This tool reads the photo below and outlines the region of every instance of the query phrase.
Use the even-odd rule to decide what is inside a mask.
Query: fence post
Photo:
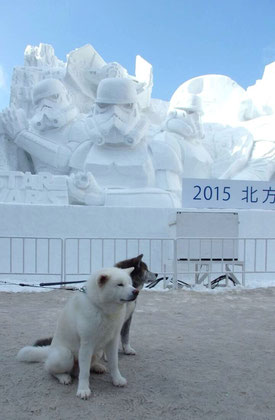
[[[66,239],[62,238],[61,241],[61,282],[64,283],[65,283],[66,279],[66,272],[65,274],[66,267],[65,269],[66,261]],[[61,286],[62,288],[62,285]]]
[[[173,240],[174,246],[174,257],[173,278],[173,288],[176,289],[178,288],[178,283],[177,279],[178,275],[177,270],[177,239],[175,239]]]

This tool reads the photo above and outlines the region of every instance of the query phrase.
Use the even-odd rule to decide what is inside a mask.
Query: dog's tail
[[[24,362],[42,362],[46,360],[50,350],[50,346],[37,347],[33,346],[27,346],[23,348],[18,352],[17,356],[17,360]]]
[[[53,337],[48,337],[50,338],[40,339],[36,340],[34,344],[32,345],[36,347],[39,346],[39,347],[46,346],[50,346],[52,342]]]

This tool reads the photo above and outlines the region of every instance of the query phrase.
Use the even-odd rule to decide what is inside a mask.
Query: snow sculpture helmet
[[[180,100],[173,104],[174,108],[170,112],[168,115],[165,126],[168,131],[172,131],[184,136],[186,138],[196,138],[200,139],[204,137],[202,128],[201,119],[202,114],[203,116],[202,102],[200,96],[186,92],[180,99]]]
[[[111,78],[102,79],[98,86],[96,99],[93,112],[95,126],[100,135],[97,137],[96,141],[100,146],[106,143],[111,144],[118,144],[135,145],[139,140],[139,136],[134,135],[133,130],[136,128],[140,118],[136,88],[134,83],[131,79],[125,78]]]
[[[189,114],[193,113],[197,113],[200,115],[204,114],[203,113],[202,106],[202,101],[200,96],[196,94],[191,94],[186,92],[180,99],[180,100],[173,104],[175,109],[180,109],[184,110]]]
[[[44,80],[43,80],[36,85],[33,90],[33,102],[35,106],[39,105],[43,100],[43,103],[48,103],[48,106],[53,106],[53,104],[62,104],[65,106],[70,104],[71,102],[69,94],[67,90],[61,81],[57,79],[49,78]]]
[[[66,124],[75,116],[76,112],[75,108],[73,107],[71,98],[65,86],[59,79],[49,78],[39,82],[34,88],[32,94],[33,104],[35,108],[35,114],[31,121],[31,123],[37,130],[42,131],[55,128],[60,128]]]
[[[96,103],[113,104],[120,104],[137,103],[137,94],[135,86],[133,81],[127,78],[106,78],[100,82],[97,90],[97,94]]]

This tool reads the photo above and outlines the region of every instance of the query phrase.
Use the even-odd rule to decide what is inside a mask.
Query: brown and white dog
[[[129,259],[124,260],[119,262],[114,266],[125,269],[126,268],[134,267],[134,269],[130,275],[132,279],[132,283],[135,288],[139,290],[143,288],[144,284],[156,280],[158,274],[152,272],[148,270],[146,263],[142,259],[144,254],[140,254],[139,256]],[[121,341],[122,347],[124,354],[131,355],[135,355],[136,353],[134,349],[130,345],[130,329],[132,318],[136,305],[136,301],[134,302],[128,302],[126,306],[126,316],[125,321],[121,330]]]

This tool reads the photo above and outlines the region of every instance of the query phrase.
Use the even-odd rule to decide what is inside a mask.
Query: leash
[[[0,280],[0,286],[9,285],[13,285],[23,287],[42,288],[48,288],[46,289],[56,290],[56,288],[51,286],[65,285],[69,284],[84,283],[86,282],[86,280],[80,281],[58,282],[52,282],[35,284],[23,283],[7,282],[9,281]],[[79,289],[75,288],[67,288],[66,286],[66,290],[70,290],[72,291],[84,289],[84,287]]]
[[[222,275],[211,281],[211,289],[213,289],[219,286],[219,282],[226,279],[226,277],[232,282],[234,286],[236,286],[236,282],[231,276],[227,275]],[[151,282],[147,285],[146,284],[145,288],[150,289],[154,288],[160,281],[164,280],[164,277],[161,277]],[[193,287],[189,284],[181,280],[177,280],[177,283],[183,287],[185,286],[186,287],[191,288]],[[171,278],[169,282],[169,283],[173,283],[173,278]],[[169,279],[169,277],[165,277],[165,281]]]
[[[84,283],[88,280],[75,281],[61,282],[43,282],[38,284],[20,283],[11,282],[0,280],[0,286],[9,285],[13,285],[21,287],[41,288],[45,288],[53,290],[56,290],[56,287],[51,287],[54,286],[72,284]],[[211,288],[213,289],[219,286],[219,282],[227,278],[232,282],[235,287],[237,282],[230,276],[222,275],[217,278],[211,281]],[[150,289],[154,288],[161,280],[164,280],[164,277],[161,277],[147,284],[144,288]],[[86,287],[85,286],[78,288],[70,287],[66,287],[66,290],[74,291],[78,291],[86,293]],[[177,280],[177,283],[181,285],[182,287],[186,287],[191,288],[191,285],[181,280]],[[165,281],[169,279],[169,277],[165,277]],[[170,279],[170,283],[172,283],[174,279]]]
[[[219,282],[226,279],[227,278],[232,282],[234,286],[236,286],[236,282],[231,276],[227,275],[222,275],[220,276],[215,279],[211,281],[211,288],[213,289],[218,286],[219,286]]]
[[[161,280],[164,280],[164,277],[161,277],[149,283],[145,288],[151,289],[155,287]],[[177,283],[183,287],[184,286],[190,288],[191,288],[191,285],[181,280],[177,280]],[[169,283],[173,283],[173,279],[171,278],[169,281]],[[165,277],[165,281],[169,279],[169,277]]]

